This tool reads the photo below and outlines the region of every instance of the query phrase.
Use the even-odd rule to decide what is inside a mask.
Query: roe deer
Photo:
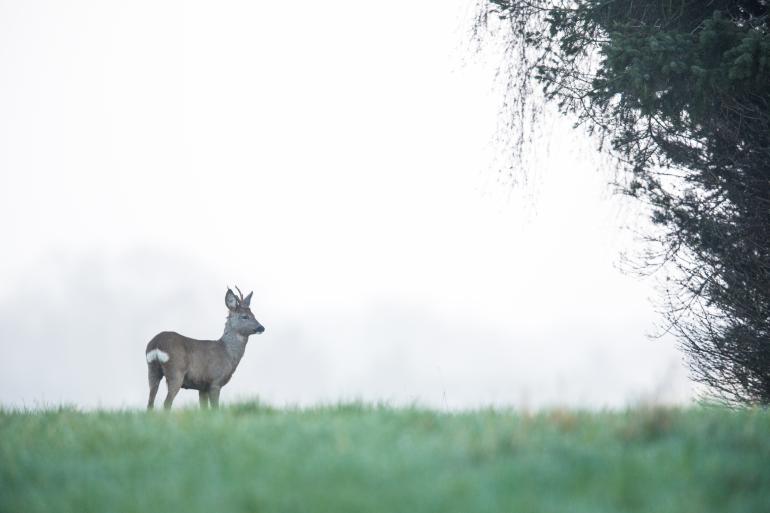
[[[174,332],[162,332],[155,336],[146,346],[146,358],[148,367],[149,389],[148,409],[152,409],[160,381],[165,375],[168,392],[163,405],[169,410],[180,388],[199,390],[200,407],[205,408],[210,404],[214,408],[218,407],[221,387],[228,383],[243,356],[249,335],[264,333],[264,328],[255,318],[249,307],[253,291],[244,298],[237,286],[239,297],[228,288],[225,298],[225,303],[229,311],[223,334],[219,340],[198,340],[189,338]]]

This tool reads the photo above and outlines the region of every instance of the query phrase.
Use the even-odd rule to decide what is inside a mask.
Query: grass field
[[[631,410],[619,413],[589,413],[555,411],[532,414],[486,410],[458,413],[352,405],[299,410],[275,410],[247,402],[217,411],[180,410],[171,412],[79,412],[72,410],[0,413],[0,512],[144,512],[425,512],[682,512],[758,513],[770,511],[770,412],[761,410],[731,411],[716,408]]]

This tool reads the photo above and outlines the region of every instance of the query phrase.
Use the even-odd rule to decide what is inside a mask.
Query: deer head
[[[266,330],[256,319],[250,308],[250,303],[253,293],[252,291],[244,298],[240,290],[236,285],[237,295],[228,287],[225,298],[225,303],[229,311],[228,317],[226,323],[226,330],[237,334],[243,337],[247,337],[254,334],[261,334]]]

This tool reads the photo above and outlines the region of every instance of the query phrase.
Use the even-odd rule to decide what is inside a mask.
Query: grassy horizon
[[[280,409],[245,401],[213,412],[191,408],[147,413],[130,410],[81,412],[68,407],[35,411],[0,410],[0,512],[129,512],[164,511],[205,512],[300,511],[361,512],[627,512],[770,512],[770,412],[761,409],[729,410],[717,407],[639,408],[613,412],[593,412],[558,409],[531,413],[489,409],[449,412],[418,408],[396,408],[356,403],[322,407]]]

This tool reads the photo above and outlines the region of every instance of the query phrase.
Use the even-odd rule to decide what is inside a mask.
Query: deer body
[[[165,376],[168,391],[164,404],[165,409],[170,408],[175,397],[181,388],[199,390],[200,407],[218,407],[220,389],[229,382],[243,355],[250,335],[264,332],[264,328],[254,317],[249,308],[252,292],[245,298],[236,296],[229,288],[225,300],[229,312],[223,335],[219,340],[197,340],[172,332],[161,332],[148,343],[145,353],[148,367],[148,375],[150,390],[147,408],[152,410],[160,381]]]

